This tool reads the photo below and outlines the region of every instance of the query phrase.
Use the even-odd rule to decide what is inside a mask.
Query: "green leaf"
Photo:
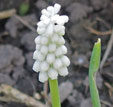
[[[97,72],[99,67],[100,61],[101,47],[101,40],[99,38],[98,40],[95,44],[92,52],[90,63],[89,71],[93,72]]]
[[[20,6],[19,10],[19,14],[22,16],[26,14],[28,12],[29,8],[29,2],[23,2]]]
[[[89,77],[90,91],[92,103],[93,107],[101,107],[99,96],[95,80],[96,76],[96,72],[98,71],[100,62],[101,50],[101,41],[99,38],[98,40],[95,44],[93,49],[90,62],[89,71]]]

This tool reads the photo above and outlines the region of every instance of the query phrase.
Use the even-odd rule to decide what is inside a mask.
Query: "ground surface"
[[[23,93],[28,95],[35,99],[37,98],[39,101],[45,104],[45,99],[42,93],[43,89],[43,85],[38,80],[38,74],[32,71],[32,66],[34,61],[32,58],[33,51],[35,50],[34,38],[37,36],[37,33],[33,32],[36,27],[36,23],[38,22],[40,15],[40,10],[48,6],[48,5],[52,5],[56,2],[62,4],[62,9],[60,14],[65,14],[69,16],[70,20],[66,25],[66,33],[64,37],[66,40],[66,45],[68,48],[68,54],[67,54],[71,61],[71,64],[69,68],[69,75],[64,78],[60,77],[59,80],[61,94],[62,98],[61,97],[62,103],[62,107],[92,107],[91,105],[89,89],[88,82],[88,70],[89,60],[94,42],[100,37],[102,41],[102,60],[108,44],[111,34],[111,29],[113,25],[113,0],[47,0],[30,0],[30,9],[27,14],[22,17],[24,21],[28,22],[30,24],[27,28],[26,24],[21,22],[17,17],[13,16],[9,18],[0,20],[0,84],[5,84],[9,85]],[[97,78],[97,84],[99,91],[102,104],[102,107],[113,107],[113,49],[111,49],[108,57],[102,68],[104,68],[98,73]],[[0,0],[0,12],[8,9],[17,8],[17,12],[22,0],[16,0]],[[4,93],[2,93],[0,87],[0,107],[26,107],[26,105],[21,103],[9,100],[6,100],[10,97],[6,97],[3,101]],[[29,27],[33,27],[33,29],[29,29]]]

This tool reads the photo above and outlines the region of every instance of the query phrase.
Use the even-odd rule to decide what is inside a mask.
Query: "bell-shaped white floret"
[[[39,36],[35,38],[35,42],[36,44],[40,44],[41,40],[41,36]]]
[[[63,35],[65,34],[65,27],[61,25],[55,25],[54,30],[57,34],[62,36]]]
[[[43,34],[45,32],[45,28],[43,27],[38,27],[37,30],[38,34]]]
[[[39,51],[41,47],[41,45],[37,44],[36,45],[36,50],[38,50]]]
[[[48,48],[45,44],[45,46],[42,46],[40,50],[41,53],[45,55],[48,53]]]
[[[55,52],[55,54],[57,57],[62,55],[63,54],[62,49],[61,47],[58,47]]]
[[[47,16],[43,15],[42,15],[40,19],[45,25],[48,25],[50,21],[50,20]]]
[[[46,9],[43,9],[41,12],[42,14],[48,17],[50,16],[49,11],[48,13]]]
[[[45,61],[43,61],[40,66],[41,71],[44,72],[48,70],[49,68],[49,64]]]
[[[66,46],[62,45],[61,48],[63,54],[67,54],[67,50]]]
[[[43,61],[45,58],[45,56],[38,51],[36,50],[33,55],[33,59],[40,61]]]
[[[62,67],[64,68],[59,69],[59,71],[58,71],[61,76],[65,76],[68,75],[68,71],[67,67]]]
[[[61,5],[57,4],[54,5],[54,10],[55,14],[59,12],[61,7]]]
[[[40,82],[44,82],[48,80],[48,76],[46,72],[40,72],[39,75],[39,80]]]
[[[48,19],[48,17],[44,15],[43,14],[40,18],[41,21],[43,21],[47,19]]]
[[[46,34],[47,36],[51,36],[53,33],[53,24],[49,24],[46,30]]]
[[[48,54],[46,60],[49,64],[52,64],[55,60],[55,55],[51,53],[52,54]]]
[[[65,66],[69,66],[70,65],[70,61],[68,57],[66,56],[62,56],[61,58],[62,62]]]
[[[51,16],[54,15],[54,10],[53,6],[49,6],[48,5],[47,10],[50,14],[51,12]]]
[[[54,30],[57,34],[58,33],[60,32],[62,27],[60,26],[62,25],[55,25]]]
[[[56,56],[60,56],[67,53],[67,49],[63,44],[62,46],[57,48],[55,54]]]
[[[44,23],[41,21],[40,20],[37,24],[39,28],[45,27]]]
[[[60,59],[58,59],[60,58],[56,59],[53,65],[55,69],[60,69],[62,67],[62,63]]]
[[[38,50],[34,51],[33,55],[33,59],[37,60],[35,59],[37,59],[38,51],[36,51]]]
[[[42,36],[41,39],[41,44],[43,45],[47,45],[48,43],[48,38],[44,36]]]
[[[58,43],[59,39],[59,38],[58,34],[54,34],[52,38],[51,39],[52,42],[57,43]]]
[[[49,48],[49,52],[53,52],[56,51],[56,44],[50,44],[48,48]]]
[[[62,29],[59,33],[60,36],[63,36],[65,33],[65,29]]]
[[[48,75],[52,80],[57,79],[58,75],[58,72],[54,69],[51,68],[48,72]]]
[[[35,61],[33,65],[33,68],[32,68],[35,72],[39,72],[40,70],[40,62],[39,61]]]
[[[50,23],[50,19],[48,18],[44,20],[43,19],[43,23],[46,25],[48,25]]]
[[[64,21],[64,23],[67,23],[69,21],[69,17],[65,15],[59,16],[62,18],[60,19]]]
[[[68,23],[69,18],[65,15],[60,16],[57,20],[57,24],[62,25],[64,25],[67,21]]]
[[[57,19],[59,18],[59,15],[57,14],[51,17],[51,21],[54,23],[57,23]]]
[[[59,37],[59,41],[58,44],[60,45],[64,45],[65,43],[65,41],[63,37]]]

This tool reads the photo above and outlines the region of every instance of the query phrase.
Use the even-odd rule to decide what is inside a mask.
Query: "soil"
[[[47,7],[48,5],[52,5],[57,2],[61,4],[62,8],[60,14],[65,14],[69,16],[69,23],[66,24],[66,33],[64,37],[66,41],[66,45],[68,49],[67,56],[71,59],[71,64],[69,67],[69,75],[64,78],[59,76],[59,85],[61,89],[61,93],[62,99],[62,107],[92,107],[91,102],[89,90],[88,71],[89,61],[94,42],[97,41],[97,38],[101,38],[102,42],[102,55],[101,60],[107,47],[108,42],[110,38],[110,34],[103,35],[101,34],[99,35],[95,32],[93,33],[86,28],[88,27],[92,28],[97,31],[104,32],[111,30],[113,23],[113,0],[32,0],[28,3],[30,3],[30,8],[28,12],[22,18],[26,21],[32,26],[36,29],[36,25],[38,21],[41,14],[40,10]],[[40,102],[45,103],[44,98],[42,95],[43,88],[43,84],[38,81],[38,74],[32,71],[32,66],[34,62],[32,58],[33,53],[35,49],[34,38],[38,35],[23,24],[14,16],[6,19],[0,19],[0,84],[7,84],[28,95],[34,97],[34,93],[39,93],[41,97]],[[102,107],[113,107],[113,50],[112,48],[101,72],[98,72],[97,77],[97,86],[99,90],[100,98],[102,103]],[[19,7],[23,1],[21,0],[7,0],[0,0],[0,12],[4,10],[15,8],[18,14]],[[0,100],[0,107],[26,107],[26,105],[21,103],[13,102],[4,102]],[[66,86],[62,86],[63,83]],[[109,87],[106,83],[110,85]],[[1,93],[0,96],[1,98]]]

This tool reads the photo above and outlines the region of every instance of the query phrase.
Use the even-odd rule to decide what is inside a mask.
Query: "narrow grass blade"
[[[101,107],[99,96],[97,88],[95,78],[96,80],[96,72],[98,71],[100,62],[101,50],[101,41],[99,38],[98,40],[95,44],[93,49],[90,61],[89,72],[89,77],[90,91],[92,103],[93,107]]]

